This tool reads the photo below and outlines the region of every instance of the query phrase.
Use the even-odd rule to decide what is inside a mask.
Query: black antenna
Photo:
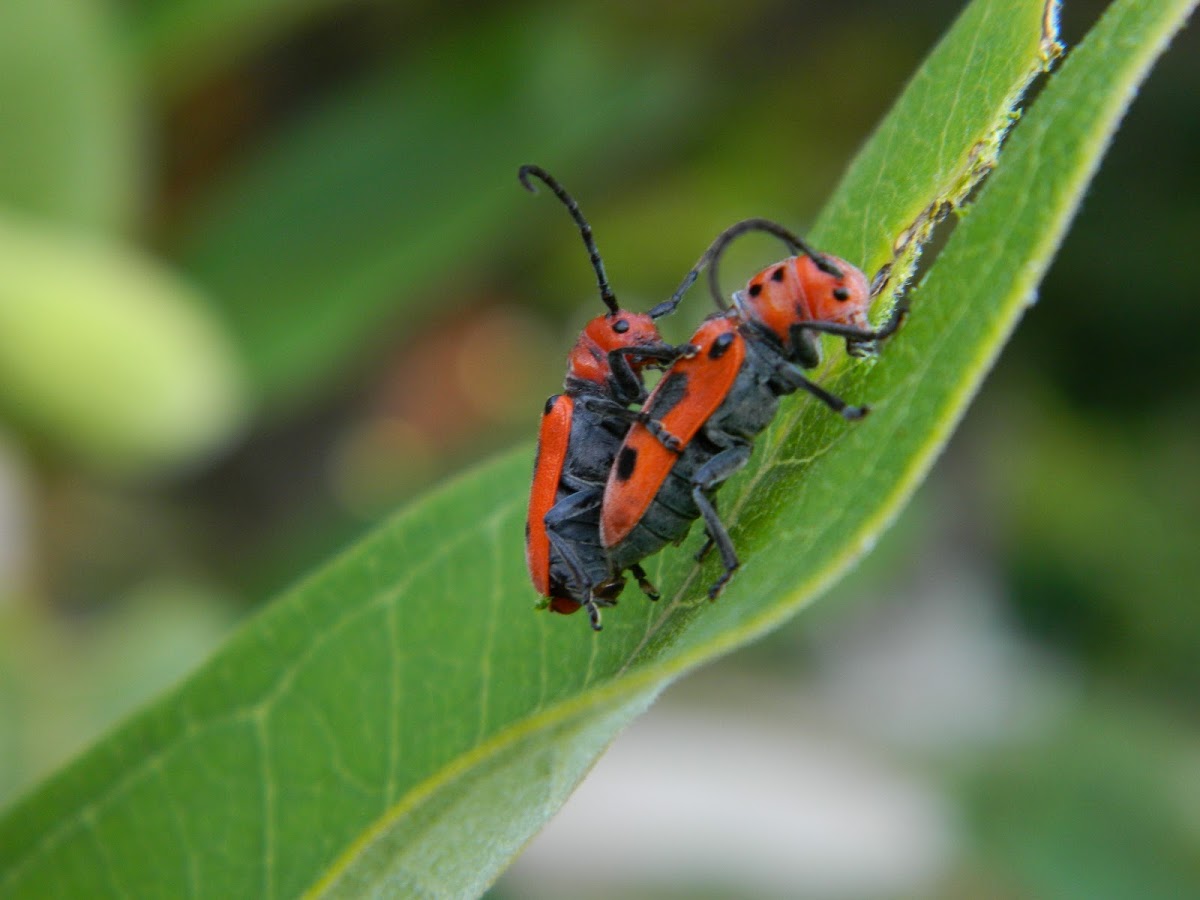
[[[583,215],[577,203],[556,179],[539,166],[533,165],[522,165],[519,170],[519,178],[523,186],[532,193],[537,193],[537,188],[528,180],[531,175],[546,184],[566,207],[577,225],[595,271],[601,298],[612,314],[620,312],[617,300],[609,285],[602,260],[594,240],[591,227]]]
[[[736,238],[751,231],[761,231],[778,236],[793,253],[807,254],[821,270],[836,277],[842,277],[842,272],[823,255],[811,248],[806,242],[778,223],[761,218],[751,218],[736,223],[721,233],[704,253],[671,297],[650,311],[650,315],[655,318],[670,312],[674,309],[705,267],[710,266],[709,272],[710,290],[716,306],[723,311],[728,308],[724,301],[720,288],[718,267],[720,258],[729,244]]]
[[[753,231],[763,231],[777,236],[796,252],[803,253],[811,258],[816,266],[827,274],[840,278],[844,274],[822,254],[814,250],[803,240],[779,224],[759,217],[738,222],[719,235],[706,253],[711,263],[709,271],[710,293],[719,309],[725,309],[720,288],[719,273],[720,258],[732,241],[743,234]]]

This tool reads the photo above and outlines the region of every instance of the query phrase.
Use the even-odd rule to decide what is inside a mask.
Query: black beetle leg
[[[709,588],[708,595],[711,600],[715,600],[740,564],[730,537],[707,494],[745,465],[751,455],[751,447],[747,444],[739,444],[719,452],[695,472],[692,481],[693,485],[692,496],[704,520],[709,537],[720,553],[725,570],[721,577]]]
[[[656,588],[648,579],[645,571],[640,565],[635,563],[630,567],[630,571],[636,579],[640,589],[652,600],[657,601],[661,596]]]

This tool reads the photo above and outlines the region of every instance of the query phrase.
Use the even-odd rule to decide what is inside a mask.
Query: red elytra
[[[688,446],[697,432],[727,397],[745,358],[745,342],[737,335],[737,323],[730,318],[720,317],[703,322],[690,341],[697,349],[695,356],[677,361],[646,401],[646,408],[663,410],[658,420],[662,428],[676,439],[680,450]],[[670,449],[650,432],[646,424],[634,423],[618,452],[616,464],[624,477],[609,477],[600,524],[601,539],[606,547],[619,544],[640,521],[680,457],[679,451]],[[667,409],[661,399],[681,382],[686,390]]]
[[[567,395],[556,395],[547,401],[541,423],[536,450],[526,529],[526,561],[533,585],[541,596],[549,598],[549,607],[555,612],[573,612],[579,608],[578,603],[554,596],[550,584],[550,543],[544,523],[544,518],[556,501],[567,450],[574,403],[573,398]]]

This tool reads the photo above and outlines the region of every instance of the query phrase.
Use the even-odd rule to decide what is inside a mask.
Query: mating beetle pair
[[[542,424],[527,527],[527,558],[534,583],[552,610],[564,613],[587,607],[593,628],[600,630],[598,607],[612,604],[624,585],[623,572],[628,568],[652,599],[657,599],[639,562],[668,544],[681,541],[696,518],[703,518],[709,539],[699,557],[716,545],[725,569],[708,593],[714,600],[739,565],[733,544],[717,513],[712,494],[751,458],[752,441],[774,417],[781,396],[803,389],[849,420],[860,418],[868,409],[848,404],[808,379],[802,371],[820,363],[819,332],[845,337],[848,352],[861,356],[898,328],[907,310],[902,302],[883,326],[872,330],[866,317],[872,295],[864,274],[843,260],[818,253],[781,226],[764,219],[748,219],[729,228],[714,241],[669,300],[650,311],[643,343],[608,341],[605,355],[591,351],[594,390],[582,395],[578,364],[593,330],[613,329],[621,318],[637,318],[617,311],[588,228],[572,199],[540,170],[535,170],[570,208],[584,235],[610,313],[590,322],[571,356],[565,394],[550,400]],[[779,236],[796,255],[760,271],[726,308],[718,287],[718,261],[731,241],[752,230]],[[662,342],[650,320],[673,310],[706,265],[717,312],[705,319],[688,344],[674,349]],[[658,385],[646,398],[640,371],[648,364],[670,365]],[[640,413],[627,407],[645,400]]]

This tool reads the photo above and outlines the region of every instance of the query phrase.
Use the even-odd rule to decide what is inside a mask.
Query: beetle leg
[[[574,592],[577,597],[590,594],[590,585],[582,562],[575,552],[571,543],[560,532],[561,526],[573,519],[598,507],[602,499],[602,491],[598,486],[577,491],[562,498],[547,512],[543,520],[551,546],[558,553],[574,584]]]
[[[572,598],[586,608],[594,630],[601,630],[599,609],[616,605],[616,598],[625,584],[622,578],[612,578],[593,584],[575,548],[575,543],[560,532],[561,527],[599,509],[602,498],[602,487],[592,486],[570,494],[558,501],[544,517],[547,536],[553,550],[557,552],[562,564],[567,570],[570,583],[567,587]]]
[[[705,532],[706,538],[705,542],[694,556],[694,560],[698,563],[702,563],[714,546],[714,541],[707,531]],[[712,497],[711,502],[714,512],[718,512],[718,506],[716,498]]]
[[[634,359],[649,363],[651,362],[668,365],[683,357],[689,357],[695,355],[696,349],[693,345],[685,344],[676,346],[664,343],[659,343],[618,349],[609,352],[610,367],[614,364],[614,356],[619,356],[625,359]]]
[[[656,588],[648,579],[645,571],[640,565],[636,563],[630,566],[630,571],[636,579],[640,589],[653,601],[657,601],[661,597]]]
[[[814,321],[798,323],[792,327],[844,337],[850,343],[865,343],[883,340],[895,333],[907,317],[909,310],[908,298],[906,294],[894,307],[887,321],[876,329],[865,329],[854,326],[831,322]]]
[[[725,570],[719,579],[709,588],[708,595],[711,600],[715,600],[740,564],[730,536],[722,523],[708,494],[746,464],[750,457],[751,449],[750,444],[737,444],[718,453],[696,471],[692,479],[692,497],[703,518],[710,540],[720,553]]]
[[[859,406],[851,405],[839,397],[831,393],[806,377],[799,369],[792,365],[786,364],[779,367],[775,374],[790,387],[794,390],[803,389],[825,404],[831,409],[849,420],[861,419],[871,410],[867,405]]]
[[[619,348],[608,352],[608,362],[610,373],[609,379],[616,402],[622,406],[626,403],[640,403],[646,398],[646,391],[641,378],[633,369],[629,357],[633,348]]]
[[[572,549],[570,543],[564,540],[556,533],[547,529],[547,535],[552,548],[557,552],[568,572],[569,579],[572,583],[569,587],[574,600],[590,594],[585,573],[579,559]]]
[[[576,401],[581,405],[602,413],[607,416],[632,424],[636,422],[644,425],[651,434],[667,449],[676,453],[682,452],[683,442],[669,431],[657,420],[652,418],[647,412],[632,410],[608,398],[592,396],[586,396]]]
[[[557,531],[561,524],[600,506],[603,498],[603,486],[589,485],[565,496],[558,500],[545,515],[543,522],[548,530]]]
[[[665,366],[672,363],[679,358],[694,353],[694,348],[687,344],[677,347],[664,343],[618,348],[608,352],[607,357],[610,373],[610,381],[617,403],[640,403],[645,400],[646,392],[641,376],[633,369],[633,361],[638,361],[644,365],[651,362]]]
[[[665,428],[660,421],[650,417],[648,413],[642,412],[637,414],[637,421],[644,425],[649,433],[654,437],[668,450],[677,454],[682,453],[684,446],[683,441]]]
[[[597,632],[602,631],[602,626],[600,614],[595,601],[589,595],[582,603],[587,612],[592,629]]]
[[[602,414],[631,424],[638,420],[639,412],[630,409],[625,405],[607,397],[585,394],[576,400],[578,406],[592,410]]]

